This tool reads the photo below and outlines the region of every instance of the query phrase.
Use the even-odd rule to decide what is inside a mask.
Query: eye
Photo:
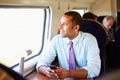
[[[63,23],[64,26],[67,26],[67,23]]]

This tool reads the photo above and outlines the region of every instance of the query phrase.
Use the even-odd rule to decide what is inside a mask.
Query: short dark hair
[[[72,21],[75,25],[79,25],[80,26],[82,22],[82,18],[80,14],[78,12],[74,11],[69,11],[63,14],[65,15],[72,16]]]
[[[97,15],[96,15],[91,12],[86,12],[88,13],[84,13],[82,17],[84,19],[91,19],[95,20],[96,17],[97,19]]]

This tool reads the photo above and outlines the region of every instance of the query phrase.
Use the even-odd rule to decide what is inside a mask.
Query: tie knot
[[[69,45],[72,45],[74,43],[71,41],[69,41]]]

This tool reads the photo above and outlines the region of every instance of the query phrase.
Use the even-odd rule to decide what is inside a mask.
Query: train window
[[[45,35],[47,36],[49,36],[45,34],[48,27],[46,24],[47,23],[49,23],[49,7],[33,7],[28,6],[30,7],[10,6],[6,7],[2,6],[2,7],[0,6],[0,40],[0,62],[9,67],[12,67],[18,64],[21,58],[21,57],[25,57],[25,60],[28,60],[41,53],[39,52],[42,51],[42,48],[44,44]]]

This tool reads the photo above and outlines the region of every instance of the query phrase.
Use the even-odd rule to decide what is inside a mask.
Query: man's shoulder
[[[80,32],[82,36],[89,37],[94,37],[94,35],[90,34],[92,33],[84,32]]]

